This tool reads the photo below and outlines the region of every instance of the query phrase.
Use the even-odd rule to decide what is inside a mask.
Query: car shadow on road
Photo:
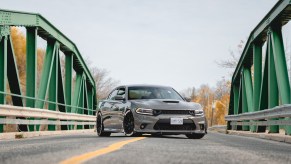
[[[186,137],[181,135],[177,136],[169,135],[143,135],[149,138],[158,138],[173,139],[189,139],[187,138]]]

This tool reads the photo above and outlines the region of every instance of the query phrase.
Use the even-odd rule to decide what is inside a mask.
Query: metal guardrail
[[[287,120],[283,119],[286,118],[291,117],[291,105],[281,105],[283,106],[278,106],[274,108],[264,110],[255,112],[244,113],[236,115],[231,115],[225,116],[225,120],[227,121],[231,121],[230,125],[260,125],[264,126],[273,125],[291,125],[291,120]],[[280,120],[269,120],[275,118]],[[246,121],[250,121],[251,122],[246,122]]]
[[[4,118],[0,118],[0,124],[27,124],[29,125],[40,124],[67,125],[95,125],[95,121],[96,117],[91,115],[85,115],[73,113],[67,113],[55,111],[41,109],[25,107],[21,107],[6,105],[0,105],[0,116],[12,117],[16,117],[33,118],[46,119],[44,120],[32,120],[18,119]],[[49,119],[56,119],[54,120],[47,120]],[[68,120],[66,121],[63,120]]]
[[[225,120],[228,121],[237,121],[250,120],[254,120],[267,119],[276,118],[291,117],[291,105],[281,105],[283,106],[278,106],[274,108],[264,110],[255,112],[244,113],[236,115],[229,115],[225,117]]]

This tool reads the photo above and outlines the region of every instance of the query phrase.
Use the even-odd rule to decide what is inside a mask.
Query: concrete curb
[[[94,129],[88,129],[84,130],[76,130],[58,131],[47,131],[29,132],[19,132],[5,133],[1,133],[0,136],[0,140],[9,140],[16,139],[29,138],[43,136],[63,135],[67,135],[83,133],[91,133],[95,131]]]
[[[262,133],[255,133],[248,131],[241,131],[225,130],[212,130],[210,131],[221,133],[232,135],[235,135],[247,137],[252,137],[257,138],[270,140],[282,142],[289,143],[291,144],[291,136],[282,134],[278,134]]]

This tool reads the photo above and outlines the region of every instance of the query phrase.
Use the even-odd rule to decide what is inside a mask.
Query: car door
[[[123,113],[126,107],[126,88],[124,87],[120,87],[118,90],[116,97],[117,95],[119,99],[113,98],[115,100],[113,104],[112,102],[112,112],[114,125],[116,129],[118,129],[122,130],[123,128]]]
[[[103,123],[105,130],[110,130],[114,128],[113,113],[112,114],[113,100],[114,102],[113,98],[117,95],[118,90],[117,88],[113,90],[109,95],[106,100],[103,100],[102,105],[101,103],[100,107],[102,111],[102,113]]]

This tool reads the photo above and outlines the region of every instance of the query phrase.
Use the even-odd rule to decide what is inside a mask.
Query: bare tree
[[[110,72],[109,71],[105,69],[99,68],[93,65],[90,59],[87,57],[85,60],[87,65],[91,72],[95,82],[96,86],[97,99],[103,99],[107,97],[111,90],[112,90],[120,83],[119,81],[114,79],[110,77],[109,76]]]
[[[237,50],[236,51],[232,50],[229,50],[230,54],[230,55],[229,59],[224,59],[219,61],[215,61],[217,65],[218,65],[223,68],[226,68],[235,69],[237,65],[243,50],[245,42],[242,40],[241,40],[237,47]]]
[[[120,82],[110,77],[109,76],[109,71],[105,69],[101,69],[96,67],[91,67],[90,70],[93,76],[94,80],[96,84],[97,99],[103,99],[107,97],[111,90],[113,90],[119,83]]]
[[[188,97],[191,98],[192,101],[195,101],[197,97],[197,93],[195,92],[197,92],[195,87],[190,87],[188,88],[181,91],[180,90],[180,94],[184,97]]]

